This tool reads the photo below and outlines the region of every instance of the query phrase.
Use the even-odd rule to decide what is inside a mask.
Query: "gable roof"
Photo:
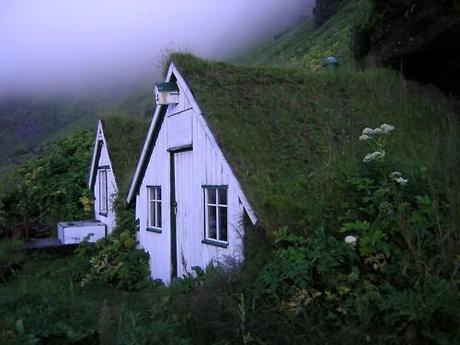
[[[108,116],[100,119],[100,125],[105,139],[112,168],[119,191],[125,194],[128,188],[141,152],[142,144],[144,142],[149,122],[142,118],[123,116]],[[94,155],[92,166],[92,171],[89,182],[90,188],[94,187],[95,172],[93,172],[98,163],[99,153],[96,151]],[[100,150],[97,145],[98,137],[96,136],[95,150]]]
[[[203,115],[226,159],[229,163],[263,226],[273,227],[292,223],[292,219],[299,219],[298,199],[305,197],[306,193],[303,182],[311,171],[308,165],[314,161],[316,150],[321,150],[320,143],[316,143],[314,138],[307,135],[311,125],[318,126],[319,122],[315,115],[308,117],[311,99],[306,96],[305,89],[311,88],[304,78],[304,74],[293,70],[286,70],[233,65],[220,62],[211,62],[199,59],[188,54],[173,54],[170,59],[185,80],[201,110]]]
[[[359,73],[352,71],[334,71],[312,72],[299,69],[253,67],[205,61],[188,54],[172,54],[169,72],[177,70],[189,88],[226,159],[241,185],[262,226],[272,229],[285,225],[302,226],[309,223],[314,211],[316,219],[321,218],[323,210],[331,200],[322,200],[323,191],[332,188],[335,174],[330,169],[339,157],[343,163],[352,157],[358,161],[364,149],[357,139],[362,128],[387,122],[401,129],[406,136],[415,130],[407,125],[407,101],[400,97],[400,80],[392,73],[377,69]],[[153,145],[145,145],[127,201],[132,201],[139,181],[142,177],[142,164]],[[158,107],[148,135],[154,143],[160,121],[164,107]],[[414,111],[423,106],[423,102],[415,102]],[[338,191],[333,202],[342,202],[338,196]],[[309,198],[314,193],[315,199]]]

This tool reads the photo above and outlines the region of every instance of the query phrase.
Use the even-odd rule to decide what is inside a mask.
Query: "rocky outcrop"
[[[460,96],[460,1],[457,5],[455,0],[378,0],[374,11],[373,22],[369,37],[370,49],[368,53],[369,60],[379,65],[389,66],[402,71],[407,78],[433,84],[441,88],[445,93]]]
[[[316,0],[315,6],[313,10],[314,20],[316,26],[320,26],[335,14],[344,0]]]

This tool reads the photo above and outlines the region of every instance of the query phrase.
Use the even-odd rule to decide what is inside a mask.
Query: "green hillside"
[[[10,167],[26,161],[45,149],[49,143],[69,134],[88,129],[95,129],[97,118],[106,115],[119,115],[148,116],[153,106],[153,100],[150,94],[150,85],[141,84],[137,87],[118,92],[114,95],[77,97],[63,96],[22,97],[0,100],[0,162],[0,175]]]
[[[357,140],[363,128],[388,123],[396,127],[397,131],[388,143],[393,169],[403,171],[414,180],[419,178],[419,170],[423,167],[427,176],[442,183],[452,183],[460,173],[460,127],[453,108],[441,105],[434,101],[427,100],[423,94],[409,88],[394,72],[381,69],[370,69],[363,72],[340,71],[336,72],[328,71],[314,72],[295,69],[250,67],[208,62],[186,55],[174,55],[172,59],[184,75],[221,145],[260,216],[262,222],[272,230],[284,225],[312,224],[330,227],[337,226],[334,216],[326,211],[341,201],[339,173],[352,175],[361,169],[361,159],[367,147]],[[460,196],[458,188],[452,185],[451,193],[456,197]]]
[[[240,58],[238,62],[246,64],[299,67],[314,70],[319,70],[325,57],[332,55],[336,56],[342,66],[355,67],[354,55],[360,48],[355,45],[356,39],[361,29],[367,25],[372,12],[373,0],[349,0],[334,17],[318,28],[314,28],[313,19],[308,20],[294,29],[271,42],[265,43],[248,54]]]

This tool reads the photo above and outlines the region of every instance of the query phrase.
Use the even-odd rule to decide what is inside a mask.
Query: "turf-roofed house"
[[[106,226],[107,234],[111,233],[116,224],[116,210],[114,206],[114,202],[118,194],[126,195],[137,162],[139,158],[143,142],[147,132],[148,124],[145,120],[135,117],[109,116],[98,121],[93,153],[88,184],[93,196],[94,212],[95,219]]]
[[[401,84],[398,75],[377,69],[359,73],[330,71],[314,72],[291,68],[247,66],[205,61],[187,54],[172,54],[164,83],[157,84],[155,89],[157,106],[128,195],[128,204],[136,204],[136,215],[139,225],[138,239],[140,246],[149,252],[151,276],[166,282],[190,272],[194,266],[205,268],[209,263],[241,261],[245,253],[251,255],[254,238],[246,236],[253,223],[270,237],[285,229],[303,232],[330,226],[332,231],[341,225],[333,211],[343,206],[346,192],[340,181],[354,175],[357,169],[367,169],[361,159],[367,150],[358,138],[363,128],[388,123],[395,126],[402,135],[394,135],[388,142],[388,150],[398,154],[398,168],[409,170],[413,155],[412,146],[427,153],[440,125],[439,117],[430,104],[422,101],[415,93],[408,98],[401,97]],[[434,131],[421,138],[416,124],[422,116]],[[248,238],[251,247],[243,248],[244,238]]]
[[[254,225],[257,220],[256,216],[206,117],[209,113],[205,113],[180,70],[180,66],[172,62],[169,66],[165,82],[154,85],[157,106],[128,196],[128,203],[136,203],[136,214],[139,224],[138,242],[150,255],[150,269],[153,278],[169,283],[171,279],[191,272],[193,267],[205,268],[210,263],[240,262],[243,258],[243,240],[244,234],[243,219],[247,216]],[[218,105],[219,98],[211,100]],[[183,58],[196,59],[187,55]]]

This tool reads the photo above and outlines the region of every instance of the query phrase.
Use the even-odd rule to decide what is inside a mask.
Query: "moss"
[[[340,190],[335,190],[335,180],[342,170],[349,172],[360,168],[356,165],[364,153],[357,139],[364,127],[389,123],[398,128],[390,144],[396,153],[394,157],[400,168],[412,169],[424,166],[434,171],[448,164],[455,167],[458,148],[458,120],[445,121],[450,109],[431,102],[409,91],[398,75],[390,71],[378,69],[358,73],[345,71],[336,73],[331,71],[315,72],[284,68],[269,68],[238,66],[222,63],[207,62],[189,55],[175,54],[171,58],[188,83],[219,143],[263,224],[271,229],[286,224],[296,227],[327,222],[332,226],[335,222],[326,220],[325,209],[341,202]]]
[[[118,116],[107,116],[101,120],[103,124],[103,128],[107,143],[109,154],[117,183],[119,188],[122,193],[126,193],[132,178],[136,165],[141,153],[142,145],[146,137],[149,123],[147,120],[138,117]]]

